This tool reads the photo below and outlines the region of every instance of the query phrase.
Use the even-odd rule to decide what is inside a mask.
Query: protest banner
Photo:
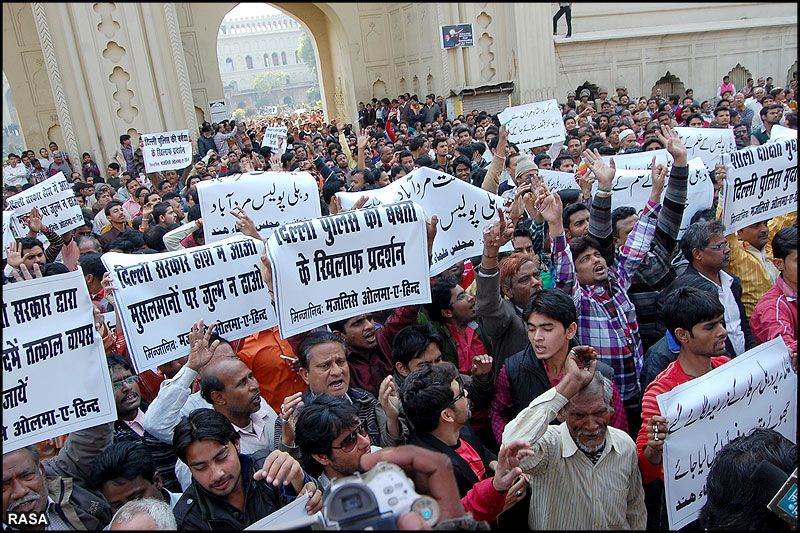
[[[215,243],[174,252],[146,255],[134,255],[111,252],[102,255],[102,259],[117,289],[114,293],[115,307],[119,315],[126,342],[136,373],[140,373],[184,356],[190,352],[189,335],[193,323],[203,320],[207,326],[217,322],[215,332],[230,341],[238,339],[274,326],[277,322],[269,294],[260,272],[259,264],[264,245],[260,240],[240,235]]]
[[[361,314],[396,307],[430,302],[430,295],[426,224],[422,208],[409,200],[398,203],[381,205],[279,226],[268,240],[268,252],[271,261],[281,337],[286,337],[307,331],[315,327]]]
[[[210,121],[218,123],[230,118],[227,111],[226,103],[224,99],[220,99],[216,100],[209,100]]]
[[[797,130],[792,129],[776,124],[771,127],[770,133],[770,137],[768,142],[773,142],[781,140],[790,139],[797,139],[798,135]]]
[[[723,189],[722,220],[726,228],[726,234],[731,234],[742,228],[764,220],[797,210],[797,137],[768,143],[760,146],[751,146],[723,156],[727,174]]]
[[[618,207],[627,206],[636,208],[640,216],[649,198],[652,182],[651,170],[618,170],[612,183],[612,210]],[[691,218],[697,211],[712,207],[714,191],[713,183],[705,166],[700,158],[696,158],[689,161],[689,175],[687,184],[688,190],[686,206],[684,211],[678,236],[680,239],[691,222]],[[662,195],[662,204],[666,190]]]
[[[146,173],[170,170],[178,170],[183,169],[192,163],[192,146],[187,130],[178,130],[167,132],[141,135],[142,149]]]
[[[605,163],[610,165],[611,158],[613,158],[616,170],[650,170],[652,167],[653,157],[656,156],[656,165],[660,164],[671,166],[673,159],[671,155],[666,149],[660,149],[647,152],[640,152],[628,154],[623,154],[611,156],[601,156]]]
[[[565,172],[543,169],[539,169],[538,174],[540,178],[544,181],[551,190],[579,189],[579,186],[575,180],[575,176],[573,173]]]
[[[2,228],[2,258],[5,259],[6,257],[6,246],[7,246],[15,242],[15,237],[11,227],[11,222],[13,214],[11,211],[3,211]]]
[[[695,520],[706,501],[706,478],[718,451],[732,440],[757,428],[773,429],[795,443],[797,416],[796,410],[797,378],[791,367],[790,354],[782,339],[779,337],[756,347],[700,377],[682,384],[656,397],[662,416],[667,417],[669,429],[663,448],[663,462],[667,509],[670,530],[680,529]]]
[[[92,304],[82,272],[77,271],[5,285],[3,298],[3,454],[44,440],[117,420],[116,406],[102,341],[95,329]]]
[[[554,99],[546,101],[526,104],[507,108],[498,115],[501,124],[505,124],[509,134],[508,141],[515,144],[521,149],[525,149],[564,141],[566,132],[557,101]]]
[[[300,172],[251,172],[228,177],[210,179],[197,184],[198,197],[202,215],[205,243],[210,244],[241,233],[236,225],[237,219],[229,211],[239,205],[253,221],[262,240],[268,238],[278,225],[321,216],[321,209],[317,181],[307,172]]]
[[[11,226],[17,235],[28,235],[28,228],[23,219],[34,207],[38,208],[43,224],[59,235],[84,224],[83,214],[70,183],[61,171],[51,177],[7,199],[7,209],[13,212],[11,219]]]
[[[421,167],[381,189],[351,193],[337,193],[343,209],[349,209],[362,195],[370,198],[365,207],[410,200],[420,205],[428,218],[438,216],[437,232],[434,242],[431,275],[436,275],[462,260],[481,255],[483,250],[483,231],[487,225],[499,219],[497,209],[504,205],[504,200],[500,197],[476,187],[455,177],[427,167]]]
[[[287,129],[286,125],[281,127],[267,127],[264,134],[261,145],[271,148],[273,153],[281,156],[284,152],[286,147],[287,133]]]
[[[703,128],[675,127],[674,130],[683,142],[687,150],[687,159],[690,160],[696,157],[700,157],[709,171],[713,171],[716,164],[721,162],[722,154],[733,152],[737,150],[733,129],[713,128]]]

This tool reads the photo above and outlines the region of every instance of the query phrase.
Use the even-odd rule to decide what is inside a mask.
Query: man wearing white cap
[[[627,148],[636,144],[637,144],[636,134],[633,130],[629,129],[625,129],[619,133],[620,147],[620,154],[624,153]]]

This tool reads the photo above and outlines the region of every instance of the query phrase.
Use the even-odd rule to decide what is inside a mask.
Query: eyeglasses
[[[359,435],[366,437],[368,434],[367,429],[363,422],[359,422],[358,426],[343,438],[340,446],[331,446],[332,449],[340,449],[344,452],[347,453],[353,450],[358,440]]]
[[[726,248],[730,248],[730,244],[726,241],[718,245],[712,246],[708,246],[705,248],[709,249],[718,250]]]
[[[455,403],[466,396],[466,393],[464,388],[463,381],[459,375],[456,379],[459,386],[459,392],[448,405],[448,407],[452,407]]]
[[[139,383],[139,379],[138,375],[133,375],[135,376],[130,376],[122,380],[112,382],[112,386],[114,390],[118,390],[122,388],[123,382],[131,386],[135,383]]]

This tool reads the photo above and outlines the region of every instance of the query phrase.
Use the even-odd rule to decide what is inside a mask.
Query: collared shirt
[[[507,425],[503,434],[504,443],[519,439],[529,442],[535,455],[523,458],[519,465],[531,478],[531,497],[528,525],[531,530],[560,529],[600,530],[605,529],[645,529],[647,513],[644,502],[644,494],[635,445],[626,432],[607,426],[605,447],[596,463],[579,450],[569,432],[566,421],[555,427],[548,424],[569,400],[552,388],[535,399],[513,420]]]
[[[763,343],[780,336],[791,350],[796,351],[798,342],[797,331],[798,318],[797,303],[797,291],[788,285],[781,275],[776,283],[762,298],[756,306],[750,321],[751,328],[756,342]]]
[[[778,277],[779,273],[772,262],[771,240],[779,230],[792,225],[797,219],[797,212],[788,214],[775,217],[768,222],[769,240],[763,250],[759,250],[750,244],[739,240],[736,231],[726,237],[731,250],[731,260],[729,265],[725,270],[739,278],[742,286],[742,301],[747,317],[752,316],[755,306],[761,298],[775,283]]]
[[[486,354],[487,350],[474,328],[470,326],[467,326],[463,335],[457,330],[457,328],[449,323],[444,324],[452,335],[457,347],[458,353],[458,369],[461,374],[471,375],[472,365],[472,361],[474,356]]]
[[[745,342],[745,336],[742,327],[742,318],[740,315],[738,302],[732,290],[733,277],[723,270],[719,272],[721,284],[718,284],[701,273],[698,272],[703,278],[713,283],[717,288],[719,300],[724,307],[724,319],[729,338],[733,346],[736,355],[740,355],[746,351]]]
[[[123,420],[132,430],[140,436],[144,436],[144,413],[141,409],[138,409],[136,417],[132,421],[127,421]]]
[[[648,201],[643,212],[613,264],[608,266],[608,292],[604,285],[583,285],[578,282],[572,255],[563,233],[552,238],[552,257],[555,269],[555,286],[571,295],[578,311],[578,336],[580,343],[595,347],[599,360],[614,368],[614,380],[626,406],[637,404],[640,395],[638,383],[643,361],[643,351],[635,308],[627,293],[632,281],[633,275],[648,252],[657,227],[657,220],[661,205]]]
[[[48,525],[44,529],[50,531],[59,530],[74,530],[74,527],[63,519],[57,509],[58,505],[48,494],[48,504],[46,509],[46,513],[48,521]]]

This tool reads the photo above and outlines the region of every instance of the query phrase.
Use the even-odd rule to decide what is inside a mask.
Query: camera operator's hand
[[[385,448],[376,452],[363,455],[360,460],[360,465],[365,471],[370,469],[382,460],[400,466],[413,481],[417,492],[431,496],[437,501],[440,511],[440,521],[461,517],[465,514],[454,475],[452,464],[446,455],[411,445],[406,445],[394,448]],[[431,529],[419,514],[412,512],[405,514],[398,519],[398,529],[405,530]]]
[[[323,505],[322,498],[323,494],[322,490],[317,487],[315,483],[309,482],[304,485],[302,492],[298,493],[298,497],[308,492],[310,498],[306,505],[307,513],[311,515],[322,509]]]
[[[275,450],[266,457],[263,465],[254,475],[254,480],[259,480],[264,479],[267,483],[271,483],[277,487],[282,483],[284,486],[291,483],[295,491],[299,494],[304,487],[305,475],[299,463],[287,453],[279,450]]]

